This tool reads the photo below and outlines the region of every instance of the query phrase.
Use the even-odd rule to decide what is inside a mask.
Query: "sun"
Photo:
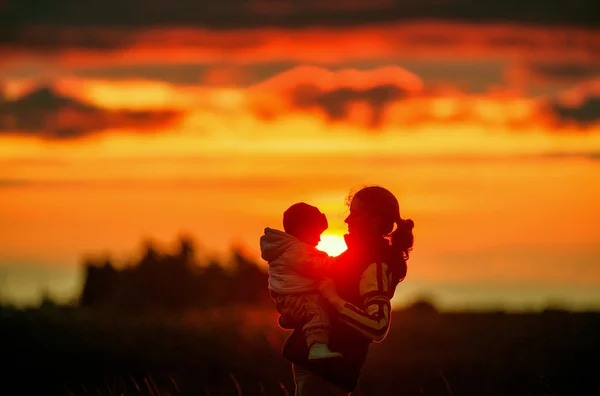
[[[344,238],[342,236],[334,234],[325,234],[321,236],[321,240],[316,247],[317,249],[327,253],[328,255],[333,256],[337,256],[344,252],[347,248]]]

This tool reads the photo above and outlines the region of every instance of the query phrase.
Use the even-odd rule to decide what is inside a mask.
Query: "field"
[[[7,395],[209,395],[279,395],[294,394],[290,366],[278,354],[287,333],[277,327],[272,308],[234,307],[174,314],[125,315],[88,309],[48,307],[29,311],[2,310],[0,326],[1,378]],[[482,313],[440,313],[424,310],[407,309],[394,312],[392,330],[385,341],[372,346],[357,395],[572,395],[589,394],[599,387],[596,370],[600,367],[600,314],[556,311],[516,314],[498,312]]]

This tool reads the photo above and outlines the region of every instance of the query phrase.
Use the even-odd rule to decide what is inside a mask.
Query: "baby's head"
[[[293,205],[286,210],[283,215],[283,224],[285,232],[295,237],[299,240],[312,246],[316,246],[319,242],[321,233],[328,228],[328,224],[326,216],[315,207],[302,202]]]

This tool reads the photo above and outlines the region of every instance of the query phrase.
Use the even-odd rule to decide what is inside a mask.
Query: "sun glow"
[[[326,253],[331,256],[337,256],[344,252],[347,248],[346,244],[343,237],[339,235],[326,234],[321,236],[321,240],[316,248]]]

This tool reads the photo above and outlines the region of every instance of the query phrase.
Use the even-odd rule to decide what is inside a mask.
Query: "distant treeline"
[[[79,302],[81,306],[101,308],[115,310],[140,311],[163,309],[174,310],[211,307],[236,304],[261,304],[269,301],[267,286],[268,274],[238,249],[232,249],[231,260],[226,264],[216,260],[208,260],[204,263],[198,262],[192,240],[188,238],[180,238],[178,251],[170,254],[160,252],[151,244],[147,244],[144,255],[138,261],[124,268],[117,268],[110,259],[97,260],[89,259],[84,262],[85,272],[85,279]]]

